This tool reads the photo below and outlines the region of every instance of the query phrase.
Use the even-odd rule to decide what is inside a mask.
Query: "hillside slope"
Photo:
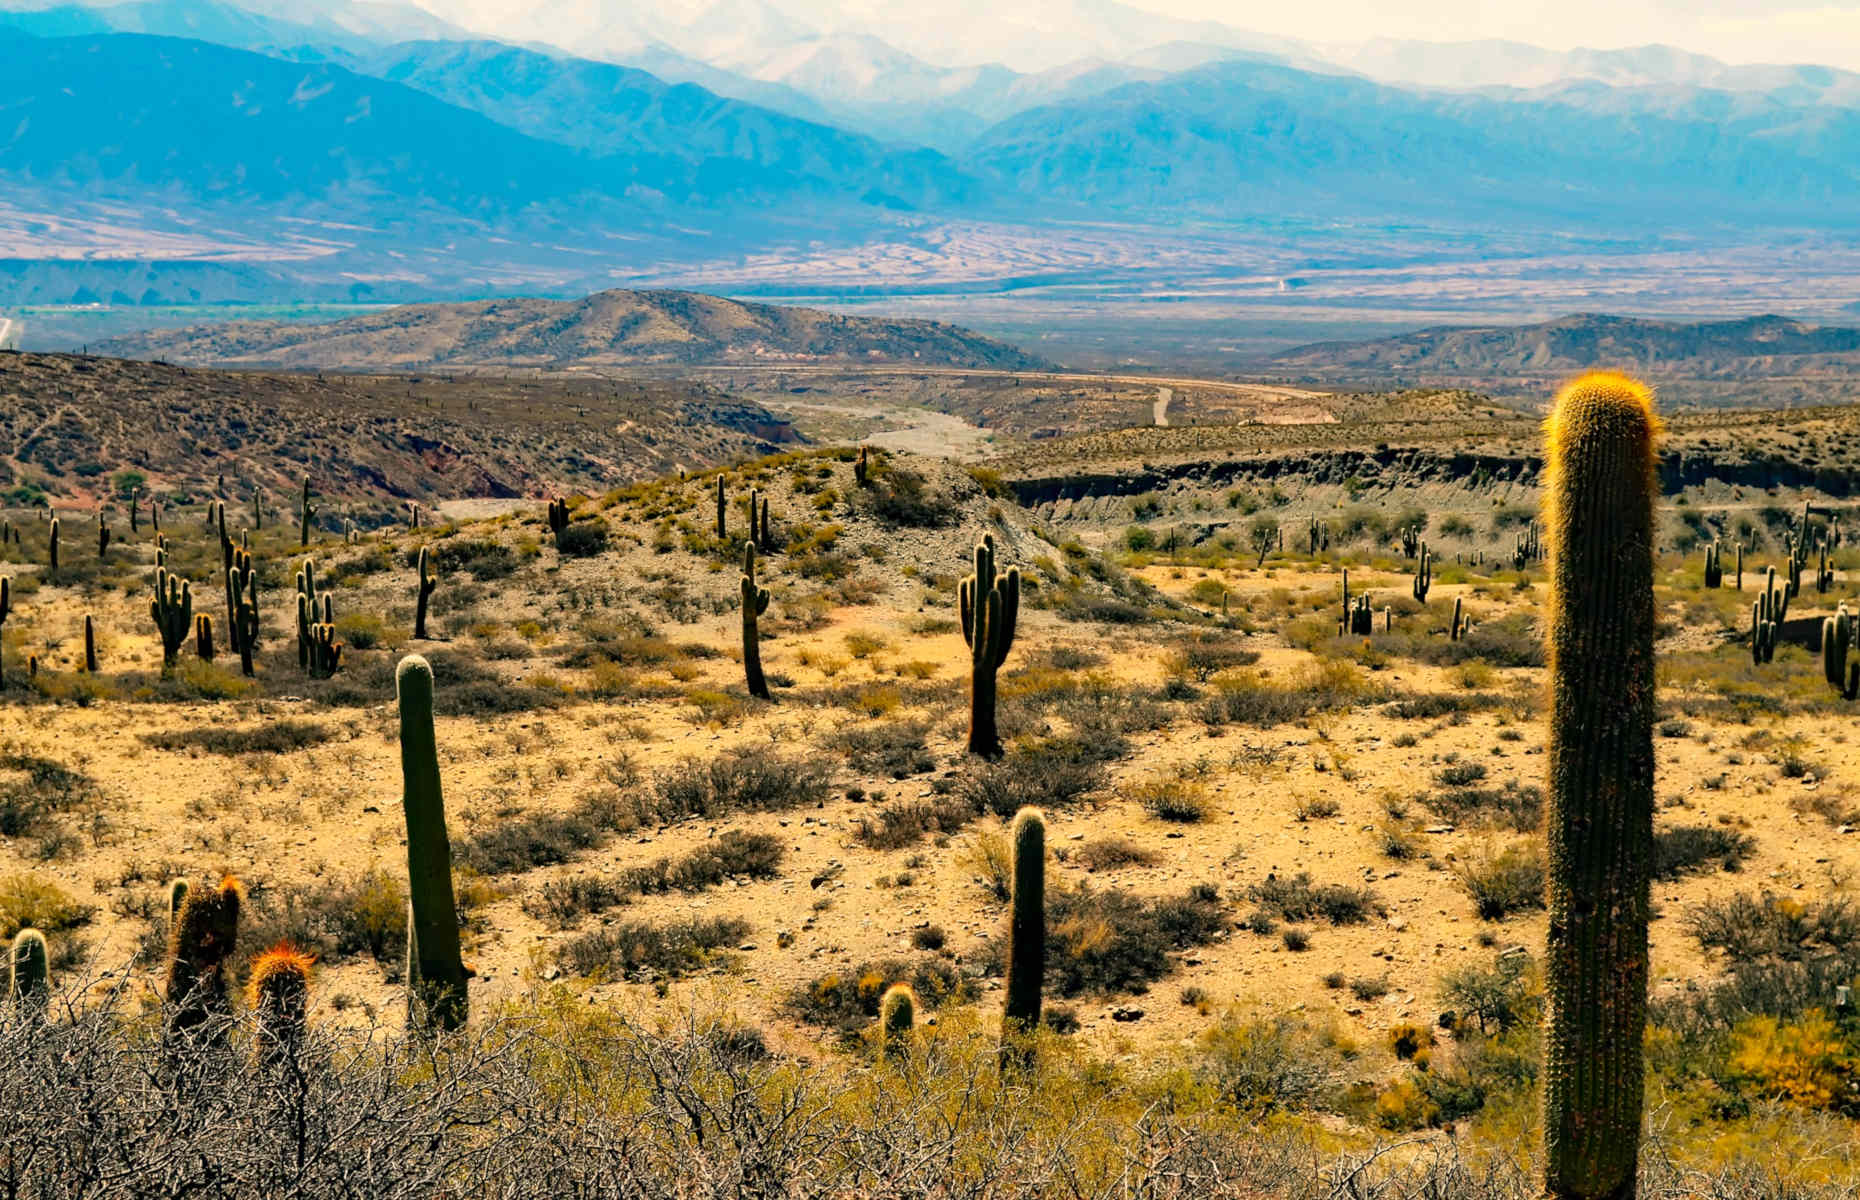
[[[1044,364],[1013,346],[955,326],[929,321],[847,317],[810,309],[744,303],[690,292],[611,290],[571,302],[528,298],[398,307],[329,324],[309,325],[272,321],[232,322],[136,335],[106,344],[106,354],[189,363],[314,368],[461,366],[533,366],[721,362],[901,361],[943,366],[1027,369]]]

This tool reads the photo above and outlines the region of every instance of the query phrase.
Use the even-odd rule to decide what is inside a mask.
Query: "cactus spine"
[[[1043,982],[1046,962],[1045,929],[1045,821],[1040,809],[1024,806],[1015,816],[1011,829],[1013,863],[1009,947],[1003,1027],[1004,1053],[1016,1039],[1025,1039],[1037,1027],[1041,1017]]]
[[[407,975],[410,1024],[428,1030],[456,1030],[465,1023],[468,1007],[465,972],[461,957],[458,923],[433,720],[433,674],[427,661],[416,654],[403,658],[397,670],[404,813],[406,822],[410,903]]]
[[[751,696],[766,700],[771,698],[760,662],[759,647],[758,617],[766,610],[770,601],[770,591],[757,585],[755,574],[756,549],[753,541],[744,548],[744,564],[740,582],[742,622],[742,653],[748,690]]]
[[[430,571],[431,564],[428,549],[422,546],[417,558],[418,573],[415,628],[414,635],[416,639],[423,640],[427,639],[426,622],[430,596],[436,587],[437,581]]]
[[[886,1056],[894,1061],[900,1061],[908,1057],[910,1039],[914,1030],[916,1001],[915,993],[908,983],[898,983],[891,986],[883,995],[880,1006],[880,1027],[881,1043]]]
[[[193,607],[190,584],[167,571],[165,567],[158,565],[155,578],[155,595],[150,605],[151,617],[157,627],[163,649],[163,671],[171,669],[177,660],[180,648],[193,624]]]
[[[7,998],[19,1009],[29,1013],[41,1013],[49,1000],[49,957],[45,938],[37,929],[25,928],[20,930],[12,940],[9,952]]]
[[[972,653],[971,705],[967,752],[987,758],[999,757],[1002,747],[996,724],[996,673],[1011,650],[1016,630],[1020,597],[1020,571],[1014,567],[997,577],[993,536],[986,534],[974,549],[974,572],[959,584],[959,608],[962,633]]]
[[[1547,424],[1545,519],[1551,551],[1547,650],[1552,702],[1546,823],[1548,931],[1543,1170],[1549,1200],[1623,1200],[1634,1195],[1642,1109],[1654,792],[1654,654],[1653,543],[1657,420],[1647,388],[1621,375],[1597,372],[1565,387]]]
[[[168,1009],[165,1030],[170,1039],[192,1037],[216,1019],[231,1016],[226,990],[225,968],[235,949],[242,890],[238,880],[228,876],[217,887],[188,889],[183,895],[170,929],[169,956],[163,993]]]
[[[306,1030],[311,957],[286,943],[281,943],[260,955],[253,963],[247,989],[247,1003],[256,1020],[255,1053],[260,1066],[275,1066],[295,1062],[300,1054]]]

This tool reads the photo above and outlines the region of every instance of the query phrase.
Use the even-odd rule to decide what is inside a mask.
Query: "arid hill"
[[[403,306],[323,325],[250,320],[131,335],[103,345],[105,354],[194,364],[307,368],[546,367],[705,363],[898,362],[947,367],[1026,369],[1047,365],[1013,346],[958,327],[931,321],[848,317],[810,309],[746,303],[690,292],[610,290],[572,301],[527,298]]]
[[[18,504],[44,497],[58,505],[89,505],[119,490],[125,472],[141,476],[146,495],[205,494],[222,482],[229,502],[246,505],[255,487],[281,507],[310,475],[319,494],[342,505],[359,521],[400,510],[401,502],[537,496],[553,490],[599,490],[666,473],[714,465],[797,439],[788,424],[761,407],[700,384],[622,382],[585,378],[228,372],[83,356],[0,353],[0,484]],[[337,519],[336,505],[324,505],[324,519]]]
[[[1417,385],[1471,387],[1513,395],[1547,396],[1555,383],[1577,371],[1602,367],[1628,368],[1661,385],[1666,400],[1692,403],[1819,402],[1852,397],[1860,374],[1860,329],[1819,326],[1772,315],[1726,321],[1680,323],[1581,313],[1534,325],[1438,327],[1373,341],[1319,343],[1282,352],[1257,364],[1270,373],[1358,386]]]

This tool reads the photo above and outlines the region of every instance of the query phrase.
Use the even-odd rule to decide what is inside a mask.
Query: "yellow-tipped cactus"
[[[247,1004],[256,1021],[255,1038],[256,1057],[262,1065],[271,1065],[294,1061],[300,1053],[306,1028],[310,974],[313,958],[287,943],[281,943],[260,955],[253,963],[247,989]]]
[[[41,1014],[49,1001],[49,956],[45,938],[37,929],[25,928],[17,933],[10,946],[8,966],[7,999],[26,1014]]]
[[[169,955],[163,993],[168,1007],[166,1031],[170,1039],[195,1037],[204,1033],[215,1040],[224,1030],[215,1026],[219,1020],[231,1016],[226,991],[225,967],[234,953],[243,891],[237,879],[227,876],[215,888],[196,888],[185,891],[169,932]]]
[[[1653,718],[1655,705],[1653,559],[1657,420],[1648,388],[1624,376],[1603,373],[1584,376],[1561,391],[1547,425],[1545,520],[1550,546],[1547,654],[1551,693],[1546,838],[1548,842],[1544,1150],[1545,1195],[1551,1200],[1620,1200],[1634,1196],[1642,1113],[1654,796]]]
[[[883,995],[880,1006],[880,1034],[882,1047],[887,1057],[897,1061],[908,1058],[910,1041],[915,1025],[916,995],[907,983],[898,983],[891,986]]]

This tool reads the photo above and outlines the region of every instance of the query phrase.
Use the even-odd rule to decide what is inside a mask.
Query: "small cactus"
[[[1011,827],[1013,880],[1012,884],[1008,958],[1003,1026],[1004,1053],[1016,1042],[1029,1036],[1040,1022],[1046,957],[1045,902],[1045,822],[1041,810],[1030,806],[1018,810]]]
[[[7,998],[16,1007],[28,1013],[42,1013],[49,999],[49,956],[45,937],[37,929],[25,928],[20,930],[12,940],[9,952]]]
[[[464,1025],[469,1007],[462,955],[433,719],[434,682],[431,668],[424,658],[411,654],[401,661],[396,674],[410,894],[407,975],[410,1025],[427,1030],[455,1030]]]
[[[967,752],[987,758],[999,757],[1002,747],[996,724],[995,700],[997,671],[1012,648],[1016,630],[1020,597],[1020,571],[1014,567],[1002,575],[996,575],[994,537],[987,533],[974,549],[974,572],[959,585],[959,610],[962,634],[971,651],[972,666],[970,719]]]
[[[169,1039],[190,1038],[231,1012],[226,991],[225,967],[234,953],[243,892],[238,880],[228,876],[215,887],[188,889],[181,901],[170,930],[167,967],[163,993],[168,1008],[166,1030]],[[216,1039],[221,1031],[208,1029]]]
[[[880,1004],[880,1029],[881,1043],[886,1056],[900,1062],[908,1056],[910,1039],[914,1031],[916,1002],[915,992],[908,983],[893,984],[884,994]]]
[[[771,698],[760,662],[758,618],[767,608],[770,601],[770,591],[758,586],[755,577],[756,546],[752,542],[745,546],[743,571],[740,581],[742,624],[742,652],[748,690],[751,696],[766,700]]]
[[[552,535],[558,538],[570,523],[569,509],[566,499],[553,498],[548,501],[546,520]]]
[[[426,620],[430,598],[437,584],[437,578],[431,574],[431,562],[428,549],[422,546],[417,557],[417,568],[418,574],[416,604],[416,615],[414,637],[418,640],[427,640]]]
[[[163,650],[163,670],[171,670],[178,659],[180,648],[193,624],[193,605],[190,584],[167,571],[165,567],[157,566],[155,578],[155,595],[150,604],[151,617],[157,628]]]
[[[297,1061],[306,1033],[311,957],[287,943],[281,943],[258,956],[253,963],[247,989],[247,1005],[255,1018],[255,1053],[260,1066],[273,1066]]]

